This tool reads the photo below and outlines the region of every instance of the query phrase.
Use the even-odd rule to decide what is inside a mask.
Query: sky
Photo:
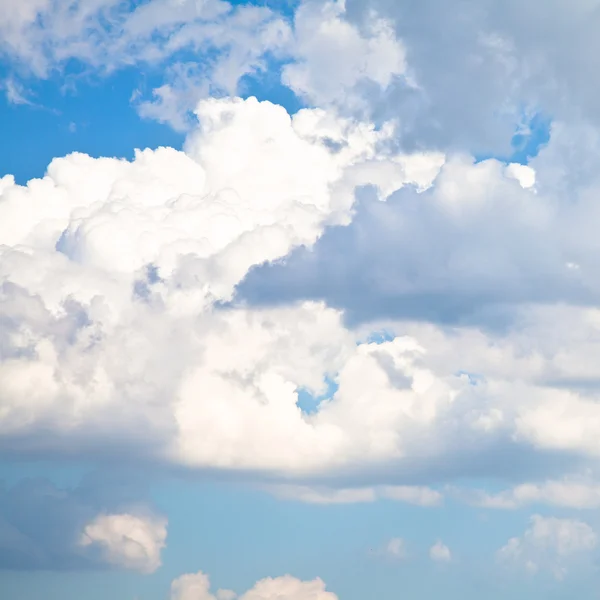
[[[600,596],[600,247],[600,85],[600,0],[513,0],[20,0],[0,0],[0,597],[12,600],[429,600],[598,600]]]

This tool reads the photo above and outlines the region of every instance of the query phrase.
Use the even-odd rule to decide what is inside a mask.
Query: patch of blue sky
[[[291,20],[292,19],[301,0],[228,0],[229,3],[234,6],[240,6],[249,5],[268,8],[281,15]]]
[[[529,122],[525,132],[516,134],[512,141],[513,153],[510,157],[510,162],[514,162],[523,164],[527,164],[529,160],[536,157],[540,151],[550,141],[551,125],[552,121],[550,117],[542,113],[536,113]]]
[[[13,174],[17,182],[23,184],[32,178],[43,176],[51,159],[75,152],[83,152],[95,157],[104,156],[132,159],[136,148],[166,146],[181,147],[184,137],[166,125],[140,118],[130,100],[133,91],[143,85],[144,75],[136,69],[129,68],[115,73],[107,78],[89,78],[67,77],[65,81],[73,83],[65,88],[56,77],[43,81],[29,82],[28,95],[32,104],[10,104],[4,96],[0,97],[0,130],[6,143],[0,144],[0,175]]]
[[[380,345],[381,344],[392,341],[397,337],[392,333],[388,331],[382,330],[373,332],[369,335],[367,339],[367,343],[372,343]]]
[[[476,156],[476,162],[481,162],[485,160],[493,158],[508,163],[517,163],[526,165],[529,161],[537,156],[550,139],[552,118],[543,112],[537,112],[530,118],[526,120],[525,126],[520,126],[516,129],[511,141],[511,153],[504,155],[487,154]]]
[[[467,377],[470,385],[476,386],[485,381],[483,375],[463,370],[460,370],[455,373],[455,376],[459,377],[464,376],[462,377]]]
[[[281,81],[281,71],[287,61],[280,60],[272,56],[267,56],[265,59],[265,68],[242,77],[239,84],[239,90],[240,96],[246,98],[250,96],[254,96],[260,101],[268,101],[283,106],[291,116],[306,106],[291,89],[284,85]]]
[[[339,386],[332,378],[326,378],[325,381],[327,388],[323,394],[315,395],[303,388],[298,389],[298,399],[296,404],[304,414],[313,414],[318,411],[320,404],[324,401],[331,399],[337,391]]]

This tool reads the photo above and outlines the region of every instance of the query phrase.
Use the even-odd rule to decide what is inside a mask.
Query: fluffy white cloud
[[[313,302],[274,310],[215,307],[215,302],[229,300],[234,287],[253,264],[285,255],[294,245],[314,243],[327,223],[348,221],[357,185],[378,185],[382,196],[409,181],[425,189],[440,164],[440,156],[374,156],[389,132],[335,118],[320,110],[304,110],[291,119],[283,109],[272,104],[235,100],[208,100],[199,105],[202,127],[188,137],[185,153],[166,148],[139,152],[133,162],[74,155],[53,161],[46,177],[21,188],[8,177],[1,181],[0,226],[4,361],[0,364],[0,386],[4,398],[0,420],[4,447],[43,451],[98,450],[108,434],[113,441],[108,451],[128,450],[149,459],[160,457],[191,466],[254,469],[282,472],[316,472],[359,459],[367,463],[402,455],[397,427],[405,412],[427,420],[423,408],[445,393],[445,383],[426,402],[416,401],[401,378],[399,390],[389,389],[382,354],[407,353],[394,368],[410,370],[414,343],[400,340],[386,347],[356,346],[355,335],[342,324],[340,313]],[[326,376],[340,374],[339,395],[314,417],[305,416],[296,405],[299,388],[322,392]],[[364,429],[363,411],[369,391],[351,383],[363,368],[374,375],[374,388],[384,392]]]
[[[522,537],[513,537],[498,552],[498,559],[503,562],[516,563],[531,573],[534,573],[541,569],[550,569],[557,579],[561,579],[566,575],[569,565],[574,559],[592,551],[597,545],[598,538],[594,530],[586,523],[578,520],[564,519],[534,515],[531,519],[531,525],[525,532]]]
[[[444,544],[440,541],[437,541],[429,550],[429,555],[431,559],[436,562],[450,562],[452,559],[452,555],[450,549]]]
[[[46,176],[21,188],[9,176],[0,180],[0,263],[3,359],[0,365],[2,449],[37,453],[118,452],[195,467],[262,471],[274,475],[363,475],[337,490],[330,480],[321,489],[304,480],[293,494],[309,501],[367,501],[374,497],[391,497],[419,504],[436,504],[440,498],[410,485],[451,473],[505,475],[507,469],[495,459],[497,450],[519,453],[516,478],[546,477],[544,453],[561,451],[588,459],[599,455],[600,417],[594,391],[598,350],[598,310],[580,305],[599,297],[595,272],[596,171],[589,157],[599,155],[594,135],[582,136],[574,152],[572,130],[556,127],[551,143],[530,168],[435,154],[400,155],[388,149],[393,129],[342,119],[320,108],[301,111],[292,118],[280,107],[250,99],[211,99],[197,106],[200,126],[188,136],[184,152],[166,149],[140,151],[132,162],[75,155],[53,161]],[[279,260],[300,244],[314,249],[304,251],[305,263],[291,256],[285,265],[256,270],[289,305],[265,308],[227,302],[250,269],[264,261]],[[368,339],[372,324],[363,331],[348,327],[343,314],[319,301],[324,298],[353,318],[402,317],[391,325],[392,339],[381,344]],[[330,380],[337,389],[309,415],[297,406],[300,389],[320,396]],[[449,328],[410,321],[416,318],[468,324]],[[353,205],[358,188],[361,196],[375,196]],[[380,484],[403,484],[388,490]]]
[[[600,451],[597,362],[600,349],[598,342],[598,302],[596,237],[591,225],[596,219],[599,182],[589,157],[599,157],[597,137],[593,130],[555,126],[551,142],[530,167],[507,166],[495,160],[476,163],[465,157],[448,157],[433,185],[422,194],[404,188],[383,202],[367,199],[361,202],[350,226],[329,228],[311,250],[296,250],[283,261],[254,269],[238,289],[239,297],[263,306],[317,298],[344,310],[351,322],[364,321],[364,340],[375,327],[385,326],[391,337],[406,335],[423,349],[415,360],[439,381],[449,384],[447,402],[433,402],[438,413],[421,432],[421,450],[407,450],[408,454],[445,457],[437,466],[441,469],[463,447],[462,468],[490,456],[501,447],[524,451],[516,469],[526,481],[548,477],[542,459],[535,468],[527,449],[534,448],[540,456],[549,451],[595,459]],[[406,447],[410,447],[410,434],[396,429]],[[493,459],[487,465],[496,475],[503,468]],[[481,452],[477,460],[469,456],[468,446]],[[382,393],[373,377],[373,395]],[[377,352],[390,351],[392,346],[380,345]]]
[[[267,578],[259,581],[249,590],[240,596],[228,590],[218,590],[214,596],[210,591],[210,580],[204,573],[199,572],[195,574],[186,574],[173,581],[171,588],[171,600],[232,600],[236,598],[243,600],[337,600],[337,596],[331,592],[326,591],[326,587],[323,581],[319,579],[311,581],[302,581],[288,575],[275,578]]]
[[[98,516],[91,522],[86,525],[81,535],[79,542],[82,547],[98,548],[103,559],[110,564],[127,569],[139,571],[143,573],[152,573],[161,566],[161,551],[165,547],[167,535],[167,521],[161,518],[128,514],[108,514]]]

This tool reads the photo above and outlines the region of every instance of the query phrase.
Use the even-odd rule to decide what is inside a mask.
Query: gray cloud
[[[359,0],[347,0],[347,12],[350,22],[364,23],[373,9],[394,24],[396,34],[405,46],[407,62],[418,88],[399,82],[384,94],[370,94],[375,115],[400,118],[405,144],[426,147],[461,148],[476,153],[510,154],[510,141],[516,126],[527,114],[542,111],[561,120],[575,116],[587,118],[598,124],[599,89],[596,83],[600,56],[597,32],[600,21],[598,2],[582,0],[567,5],[559,0],[536,2],[463,0],[452,2],[441,0],[376,0],[366,3]]]
[[[581,126],[555,125],[550,143],[531,164],[536,172],[536,185],[526,189],[519,184],[513,172],[495,159],[475,164],[467,157],[450,157],[431,188],[421,193],[409,186],[401,189],[382,202],[367,193],[359,194],[352,224],[329,228],[313,247],[297,248],[284,259],[254,267],[237,289],[237,299],[253,304],[277,304],[303,299],[324,299],[328,304],[345,310],[347,319],[353,323],[388,319],[419,320],[447,324],[472,324],[495,328],[506,326],[518,318],[520,306],[561,303],[583,306],[594,305],[600,298],[600,292],[595,275],[599,262],[594,227],[597,217],[598,182],[592,166],[599,154],[595,135]]]

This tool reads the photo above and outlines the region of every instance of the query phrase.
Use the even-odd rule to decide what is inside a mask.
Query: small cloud
[[[107,563],[117,566],[146,573],[153,573],[161,564],[161,552],[165,545],[167,534],[166,521],[161,518],[136,516],[129,514],[113,514],[111,515],[100,515],[86,525],[80,539],[80,546],[85,547],[98,547],[101,551],[103,558]]]
[[[403,539],[397,537],[391,539],[387,544],[385,549],[387,556],[397,559],[404,560],[408,555],[406,545]]]
[[[77,131],[77,127],[76,123],[72,122],[70,122],[68,126],[68,128],[69,132],[74,133]]]
[[[21,84],[12,78],[8,78],[3,81],[2,87],[5,92],[5,96],[9,104],[20,105],[34,105],[27,97],[25,90]]]
[[[438,541],[429,549],[429,555],[431,559],[436,562],[450,562],[452,559],[451,551],[448,547],[440,541]]]

